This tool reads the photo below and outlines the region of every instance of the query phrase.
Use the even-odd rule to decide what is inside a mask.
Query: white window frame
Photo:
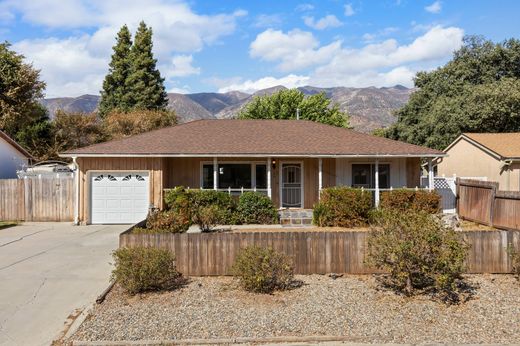
[[[268,190],[268,187],[264,188],[257,188],[256,175],[256,165],[265,165],[267,170],[267,165],[266,161],[229,161],[218,161],[217,166],[221,164],[250,164],[251,172],[251,188],[244,188],[250,190]],[[213,165],[213,161],[201,161],[199,170],[200,174],[200,179],[199,183],[200,189],[204,189],[203,186],[203,165]],[[227,189],[222,189],[218,186],[217,190],[221,190],[223,191]],[[241,189],[239,187],[232,189]],[[218,178],[218,173],[217,176]]]
[[[353,165],[364,165],[368,164],[371,165],[375,165],[375,161],[356,161],[350,163],[350,187],[354,187],[354,180]],[[392,179],[392,163],[388,161],[381,161],[377,164],[381,167],[381,165],[388,165],[389,167],[389,173],[388,171],[389,177],[388,179],[389,183],[389,187],[388,189],[392,188],[391,177]],[[366,190],[372,190],[375,188],[363,188]],[[388,188],[380,188],[380,190],[385,190]]]

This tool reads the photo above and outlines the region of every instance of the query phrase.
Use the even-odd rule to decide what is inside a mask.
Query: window
[[[207,189],[209,189],[213,188],[213,180],[214,182],[213,175],[213,165],[203,165],[202,180],[202,188]]]
[[[354,187],[375,188],[375,164],[352,164],[352,186]],[[379,164],[379,187],[383,189],[386,188],[390,188],[390,164]]]
[[[256,188],[261,189],[267,188],[267,167],[265,164],[243,163],[223,163],[218,165],[217,175],[218,181],[218,189],[225,189],[229,188],[233,189],[253,189],[256,182]],[[204,164],[202,168],[202,188],[207,189],[213,189],[213,164]]]
[[[251,188],[252,184],[251,168],[251,164],[218,164],[218,188]]]
[[[257,164],[256,167],[256,188],[259,189],[266,189],[267,187],[267,166],[265,165]]]

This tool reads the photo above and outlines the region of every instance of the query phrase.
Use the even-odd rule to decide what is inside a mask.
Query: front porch
[[[420,185],[421,161],[420,157],[343,157],[339,158],[323,157],[243,157],[165,158],[163,177],[163,185],[165,189],[181,186],[198,189],[210,189],[225,192],[236,197],[247,191],[259,192],[269,196],[279,210],[288,209],[312,209],[314,204],[319,201],[322,189],[335,186],[346,186],[359,188],[373,192],[375,206],[379,205],[380,195],[382,191],[398,188],[418,189]],[[433,188],[433,172],[430,160],[429,173],[428,188]]]

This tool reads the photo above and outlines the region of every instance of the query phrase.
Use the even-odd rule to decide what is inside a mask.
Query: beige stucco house
[[[520,133],[464,133],[453,142],[444,150],[447,156],[437,160],[437,174],[440,176],[477,177],[485,177],[490,181],[498,181],[500,190],[520,191]]]

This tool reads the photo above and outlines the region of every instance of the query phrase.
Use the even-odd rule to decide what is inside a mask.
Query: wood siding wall
[[[21,221],[73,221],[74,213],[75,196],[74,181],[72,177],[55,177],[49,178],[4,179],[0,180],[0,220]]]
[[[231,267],[240,249],[252,245],[272,248],[289,256],[293,261],[296,274],[325,274],[329,273],[370,274],[378,271],[365,265],[368,232],[357,232],[347,231],[329,232],[268,231],[264,232],[237,232],[201,234],[134,234],[127,232],[120,235],[120,247],[142,246],[164,248],[174,252],[178,269],[183,274],[189,276],[229,275]],[[507,253],[507,246],[510,244],[520,251],[520,231],[466,231],[460,233],[470,246],[465,269],[469,273],[511,273],[511,260]]]
[[[421,171],[420,162],[420,158],[407,158],[406,163],[406,186],[409,187],[419,187],[420,185],[420,179]]]
[[[149,178],[150,184],[149,188],[150,194],[150,203],[160,208],[163,208],[163,172],[166,158],[134,158],[130,157],[118,158],[109,157],[103,158],[86,158],[85,157],[77,159],[80,169],[80,203],[79,218],[81,223],[88,223],[90,219],[89,209],[90,209],[90,172],[115,171],[145,171],[149,173]]]

